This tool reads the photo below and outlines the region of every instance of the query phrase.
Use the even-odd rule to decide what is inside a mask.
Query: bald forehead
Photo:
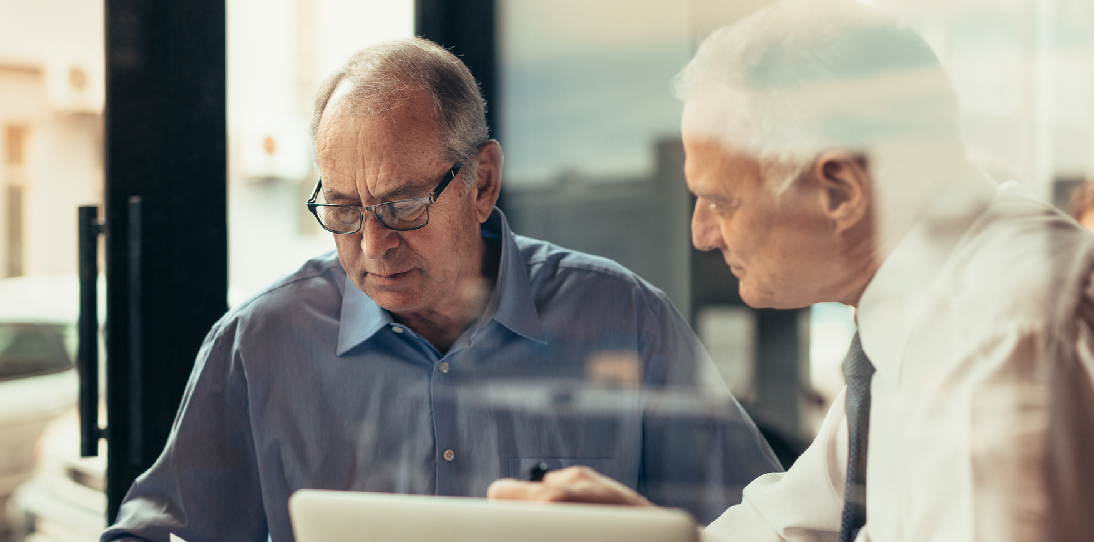
[[[412,91],[402,103],[382,112],[354,99],[354,92],[342,90],[341,84],[325,108],[317,130],[317,156],[324,185],[331,196],[348,197],[355,192],[363,202],[411,195],[421,197],[419,184],[436,176],[436,170],[443,169],[444,156],[438,125],[433,115],[432,100],[424,91]]]
[[[332,123],[343,124],[347,118],[351,118],[353,124],[375,130],[388,130],[439,131],[432,97],[423,89],[406,88],[396,96],[390,95],[371,96],[360,88],[354,87],[353,83],[347,79],[338,84],[324,108],[317,130],[317,136],[331,135],[328,129]]]

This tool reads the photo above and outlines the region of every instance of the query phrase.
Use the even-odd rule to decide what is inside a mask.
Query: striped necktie
[[[844,370],[847,388],[846,395],[846,411],[849,439],[845,500],[839,542],[852,542],[866,521],[866,473],[870,404],[870,383],[875,369],[863,351],[858,333],[856,332],[844,362]]]

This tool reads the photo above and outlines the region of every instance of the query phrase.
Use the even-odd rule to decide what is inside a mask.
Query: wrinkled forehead
[[[403,94],[372,97],[359,89],[354,89],[348,80],[339,84],[325,108],[316,133],[321,145],[328,138],[356,139],[362,143],[374,146],[388,144],[405,149],[413,143],[440,145],[440,129],[434,115],[433,102],[429,94],[422,90],[408,89]]]
[[[432,103],[428,96],[414,91],[407,99],[389,108],[380,109],[372,106],[367,100],[354,99],[353,93],[343,91],[341,84],[325,110],[317,131],[317,158],[325,186],[338,187],[339,192],[347,190],[350,184],[356,185],[359,191],[375,194],[388,192],[406,184],[419,184],[426,177],[432,177],[445,161],[439,128],[432,114]]]
[[[685,180],[690,191],[697,196],[709,198],[721,194],[738,191],[744,188],[764,184],[764,174],[758,160],[753,156],[721,141],[702,137],[685,137],[684,146],[686,157],[684,165]]]

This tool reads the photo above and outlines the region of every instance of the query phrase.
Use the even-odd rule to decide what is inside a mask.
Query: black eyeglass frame
[[[376,217],[378,222],[386,228],[396,231],[412,231],[426,226],[429,222],[429,208],[439,197],[446,188],[457,176],[462,166],[458,163],[454,163],[453,167],[448,171],[438,185],[426,196],[418,198],[411,198],[382,203],[369,206],[329,204],[315,202],[322,186],[322,177],[319,178],[311,196],[306,203],[309,210],[324,229],[332,233],[346,235],[358,232],[363,226],[366,212],[370,212]],[[403,229],[395,228],[387,224],[377,210],[385,207],[408,202],[417,202],[425,205],[426,219],[422,224],[409,228]],[[318,207],[357,208],[361,209],[361,218],[356,229],[349,231],[335,231],[326,226],[318,215]]]

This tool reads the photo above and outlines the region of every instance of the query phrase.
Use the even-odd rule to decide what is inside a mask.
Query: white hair
[[[741,148],[759,161],[768,186],[779,195],[808,168],[819,153],[834,149],[857,151],[888,172],[927,174],[936,161],[951,163],[963,155],[956,97],[947,75],[928,45],[894,15],[851,0],[782,0],[710,35],[674,82],[677,96],[684,100],[705,99],[701,135]],[[943,169],[929,174],[946,175]]]

